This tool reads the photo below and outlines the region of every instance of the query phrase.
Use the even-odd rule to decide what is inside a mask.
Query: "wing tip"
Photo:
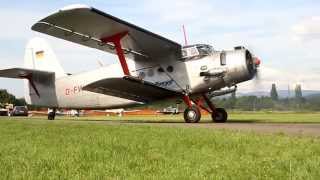
[[[71,4],[73,5],[69,5],[64,7],[58,10],[61,11],[66,11],[78,9],[91,9],[91,7],[87,5],[83,4]]]
[[[39,33],[38,26],[40,25],[46,23],[41,21],[43,21],[51,16],[52,16],[61,12],[76,10],[82,9],[86,10],[84,9],[91,10],[92,8],[92,7],[85,4],[71,4],[59,9],[59,10],[51,14],[45,18],[37,22],[31,26],[31,29],[35,31],[38,31]]]
[[[37,22],[31,26],[31,29],[35,31],[39,31],[37,29],[37,25],[38,27],[40,23],[41,25],[41,22],[49,17],[59,13],[62,12],[75,10],[84,9],[90,10],[93,8],[89,6],[84,4],[71,4],[59,9],[60,10],[56,11],[45,18]]]

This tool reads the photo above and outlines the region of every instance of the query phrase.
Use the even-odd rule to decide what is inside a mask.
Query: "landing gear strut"
[[[203,99],[205,100],[209,107],[211,111],[211,113],[212,121],[216,123],[225,123],[227,121],[228,115],[225,109],[221,108],[216,108],[209,98],[208,97],[207,95],[203,95]]]
[[[185,95],[183,98],[184,101],[187,105],[188,106],[184,112],[184,119],[186,123],[198,123],[200,121],[201,117],[201,112],[197,105],[192,105],[192,104],[191,100],[189,96]]]
[[[49,109],[48,112],[48,120],[54,120],[55,118],[56,113],[56,109],[55,108],[53,109]]]
[[[207,96],[208,95],[203,95],[203,99],[199,99],[196,101],[191,100],[189,96],[185,95],[183,98],[183,99],[187,106],[188,106],[184,112],[184,119],[186,123],[197,123],[200,121],[201,117],[201,113],[200,108],[210,113],[211,113],[212,121],[218,123],[224,123],[227,121],[228,117],[228,115],[224,108],[216,108],[214,105]],[[210,108],[209,109],[204,106],[203,107],[202,101],[204,100],[208,106]],[[192,105],[192,101],[193,101],[195,105]]]

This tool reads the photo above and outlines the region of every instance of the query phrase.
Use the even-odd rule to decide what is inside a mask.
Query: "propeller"
[[[260,64],[261,66],[261,60],[257,57],[253,56],[253,64],[255,67],[256,73],[254,78],[254,82],[252,83],[254,83],[254,87],[256,88],[260,85],[261,79],[261,69]]]
[[[261,68],[260,66],[262,62],[260,58],[255,55],[255,52],[257,52],[253,46],[249,45],[248,46],[247,50],[248,49],[252,56],[252,64],[254,67],[256,72],[253,80],[255,90],[256,89],[259,87],[261,80],[262,76],[261,78]]]
[[[249,53],[246,54],[247,64],[248,67],[251,75],[252,81],[251,80],[252,86],[252,88],[256,90],[257,89],[260,87],[261,87],[261,68],[260,66],[262,61],[261,60],[258,56],[255,55],[256,51],[257,52],[253,46],[250,46],[250,44],[246,44],[245,47],[247,48],[245,48]]]

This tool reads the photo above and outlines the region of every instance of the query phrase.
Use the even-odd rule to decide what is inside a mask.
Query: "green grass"
[[[8,119],[3,117],[0,121],[0,179],[318,179],[320,175],[320,139],[313,137],[285,136],[281,134],[267,135],[212,129],[193,128],[161,127],[145,125],[112,125],[105,123],[84,121],[89,118],[79,118],[80,122],[67,120],[47,121],[40,118],[25,119],[21,118]],[[247,114],[237,113],[230,116],[240,122],[248,119],[260,121],[259,114]],[[269,120],[279,122],[287,115],[260,114],[260,116],[267,116]],[[154,121],[164,121],[165,117],[147,118]],[[141,120],[141,117],[121,118],[121,120]],[[170,121],[182,121],[180,117],[174,116]],[[309,121],[319,122],[319,115],[315,118]],[[110,120],[118,120],[119,118],[113,116]],[[291,118],[297,122],[301,118]],[[95,118],[95,120],[103,120],[101,118]]]

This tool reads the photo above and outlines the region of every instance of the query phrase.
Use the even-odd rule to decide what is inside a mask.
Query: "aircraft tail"
[[[25,68],[31,70],[29,71],[35,70],[31,73],[32,75],[31,80],[25,80],[25,98],[28,104],[36,104],[42,106],[46,106],[53,107],[57,106],[57,99],[55,89],[55,81],[57,78],[67,76],[59,62],[56,56],[51,48],[45,40],[41,38],[34,38],[30,40],[26,47],[24,60],[24,64]],[[52,73],[52,76],[48,75],[48,76],[43,75],[43,73]],[[38,72],[43,72],[42,74],[36,73]]]
[[[55,73],[55,77],[58,78],[63,76],[67,76],[60,64],[56,56],[51,48],[45,40],[41,38],[32,38],[34,39],[30,40],[26,47],[25,55],[24,60],[24,64],[26,68],[44,71],[53,72]]]

